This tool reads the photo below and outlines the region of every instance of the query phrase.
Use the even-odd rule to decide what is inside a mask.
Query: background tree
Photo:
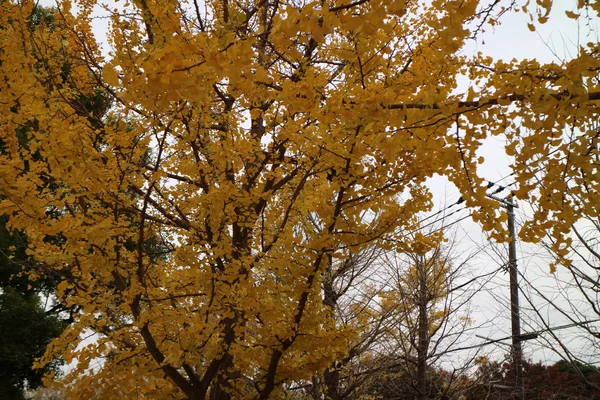
[[[46,313],[38,295],[33,291],[24,294],[9,285],[2,287],[0,299],[0,392],[5,399],[22,399],[24,388],[34,388],[40,385],[42,376],[46,372],[56,368],[56,364],[49,364],[44,370],[33,370],[34,359],[43,355],[49,342],[62,332],[64,325],[63,321],[55,316]]]
[[[65,324],[57,312],[49,310],[42,302],[53,304],[50,298],[56,283],[49,275],[43,279],[30,279],[29,273],[40,278],[34,271],[39,270],[39,264],[27,252],[27,239],[22,231],[9,231],[7,227],[8,217],[5,215],[0,218],[0,392],[5,399],[23,399],[25,388],[35,388],[40,385],[42,376],[49,371],[54,370],[60,364],[57,360],[48,364],[44,369],[33,370],[34,360],[44,354],[47,345],[63,331]],[[32,10],[28,29],[47,29],[52,22],[52,13],[46,9],[37,7]],[[19,140],[19,146],[28,146],[27,127],[23,126],[12,133]],[[0,141],[0,152],[7,154],[6,142]]]
[[[420,399],[437,398],[456,398],[464,390],[462,378],[477,355],[477,351],[462,356],[462,361],[450,354],[462,346],[470,335],[478,326],[472,325],[469,315],[469,302],[473,295],[484,286],[485,276],[469,278],[466,270],[474,254],[459,256],[455,253],[456,242],[441,242],[440,231],[429,236],[432,243],[424,247],[422,238],[415,240],[416,246],[404,254],[387,253],[384,263],[389,277],[387,290],[382,294],[384,307],[395,308],[394,324],[382,341],[396,350],[390,351],[390,357],[397,357],[397,372],[388,376],[390,390],[405,393],[410,398]],[[446,370],[442,369],[442,361],[451,359],[455,361],[445,365]],[[458,384],[460,391],[455,390]]]
[[[600,374],[598,369],[577,362],[573,363],[566,360],[561,360],[551,365],[544,365],[540,363],[523,362],[525,394],[527,399],[551,399],[570,400],[599,399],[600,395],[594,385],[600,383]],[[467,398],[475,400],[480,399],[488,399],[493,400],[511,398],[514,381],[514,370],[509,362],[502,363],[487,360],[479,364],[476,374],[479,383],[475,385],[467,392]],[[581,378],[580,373],[585,374],[586,380],[594,384],[586,384]]]
[[[352,326],[357,332],[356,338],[350,344],[348,354],[308,381],[298,382],[290,387],[291,392],[301,391],[312,398],[352,399],[367,395],[418,398],[458,397],[466,388],[465,374],[476,354],[470,354],[462,364],[449,354],[462,346],[476,326],[472,325],[469,316],[469,300],[485,284],[486,276],[469,277],[468,262],[473,260],[475,253],[458,256],[456,252],[457,240],[444,238],[440,229],[427,235],[427,241],[419,233],[414,239],[415,246],[400,253],[385,251],[379,247],[371,247],[358,254],[351,254],[346,258],[333,261],[323,280],[324,303],[331,307],[335,320],[340,324]],[[451,363],[444,363],[446,368],[453,367],[450,371],[441,369],[441,361],[456,360]]]
[[[50,371],[57,372],[57,367],[61,364],[59,358],[40,369],[33,369],[34,360],[42,356],[51,340],[59,336],[68,323],[69,313],[74,311],[54,302],[54,291],[64,271],[47,269],[44,263],[37,260],[28,253],[28,238],[21,230],[8,230],[8,215],[3,215],[0,220],[0,392],[5,399],[22,399],[24,388],[33,389],[41,385],[41,377]],[[70,101],[78,113],[92,121],[96,120],[108,109],[107,99],[99,89],[90,94],[79,94]],[[59,34],[54,23],[55,19],[54,10],[37,6],[32,8],[27,23],[27,29],[32,32],[38,30]],[[31,150],[30,132],[38,122],[33,118],[18,126],[13,133],[20,149]],[[60,53],[51,56],[61,64],[58,72],[62,79],[68,79],[71,61],[67,51],[63,49]],[[44,69],[48,62],[47,55],[40,48],[35,53],[35,69]],[[53,183],[41,174],[38,190],[53,190]],[[0,152],[6,155],[9,151],[7,141],[3,140],[0,143]],[[60,243],[60,234],[45,237],[45,240]],[[48,89],[57,84],[56,79],[42,82]],[[57,215],[56,207],[46,207],[47,215]],[[34,150],[33,159],[41,159],[42,155]],[[11,111],[15,112],[21,105],[16,103]],[[24,164],[25,170],[30,168],[26,159]],[[6,53],[7,49],[1,47],[0,52]]]

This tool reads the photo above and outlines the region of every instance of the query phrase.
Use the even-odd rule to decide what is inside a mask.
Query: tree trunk
[[[419,284],[418,303],[419,311],[418,334],[418,339],[417,354],[418,358],[417,381],[418,400],[424,400],[427,398],[426,389],[426,378],[427,358],[429,339],[428,312],[427,308],[428,304],[427,287],[427,272],[425,271],[426,265],[420,264],[422,265],[417,265],[419,278]]]

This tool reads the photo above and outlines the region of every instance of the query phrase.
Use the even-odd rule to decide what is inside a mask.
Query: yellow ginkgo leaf
[[[579,14],[576,13],[571,11],[565,11],[566,16],[571,19],[577,19],[579,18]]]
[[[119,76],[117,72],[114,67],[110,64],[107,64],[103,67],[102,72],[102,76],[106,83],[112,86],[116,86],[119,85]]]

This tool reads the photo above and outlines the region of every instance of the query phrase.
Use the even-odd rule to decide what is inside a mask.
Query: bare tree
[[[466,270],[469,262],[473,260],[474,252],[462,257],[458,255],[458,243],[455,239],[446,243],[441,242],[428,249],[416,248],[412,251],[404,253],[385,253],[384,263],[389,277],[386,296],[395,308],[395,329],[389,331],[387,340],[395,349],[396,360],[403,377],[395,381],[395,390],[415,399],[444,398],[452,398],[456,394],[455,385],[472,364],[479,351],[478,349],[471,349],[462,362],[450,363],[448,355],[463,347],[472,332],[477,329],[470,317],[470,301],[486,279],[482,276],[466,278]],[[446,370],[439,369],[443,364]]]
[[[523,285],[522,292],[531,312],[538,322],[538,327],[530,332],[530,336],[535,336],[539,344],[555,353],[560,358],[569,361],[584,383],[600,390],[595,384],[588,380],[581,366],[594,364],[600,352],[598,342],[600,327],[600,238],[600,218],[596,216],[589,216],[573,224],[570,236],[571,240],[568,254],[556,252],[551,239],[547,238],[543,245],[552,257],[553,278],[551,288],[542,287],[525,274],[521,274]],[[549,316],[553,317],[554,321],[550,320]]]
[[[455,237],[444,240],[440,229],[426,236],[418,234],[403,238],[403,242],[411,244],[398,251],[383,250],[380,242],[356,252],[348,251],[343,259],[329,259],[329,266],[323,280],[323,297],[338,323],[352,326],[357,333],[345,357],[334,362],[310,381],[298,382],[288,390],[301,398],[324,399],[357,399],[363,394],[379,394],[385,397],[422,399],[443,397],[452,398],[457,383],[465,386],[465,373],[479,353],[479,349],[464,351],[461,363],[449,363],[451,353],[459,351],[477,328],[470,318],[469,304],[474,294],[485,285],[487,275],[469,276],[466,272],[469,262],[473,260],[478,251],[470,251],[459,256],[459,242]]]

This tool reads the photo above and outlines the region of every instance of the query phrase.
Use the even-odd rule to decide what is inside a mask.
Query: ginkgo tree
[[[41,365],[56,355],[78,363],[63,380],[71,398],[277,398],[288,381],[305,379],[343,356],[355,333],[352,327],[336,324],[323,300],[321,282],[329,261],[374,244],[403,251],[411,244],[398,233],[418,227],[416,215],[432,207],[426,180],[436,174],[447,176],[460,190],[475,219],[498,238],[505,238],[502,209],[485,197],[485,182],[477,173],[479,147],[489,135],[506,135],[508,154],[513,154],[517,197],[536,202],[540,208],[520,233],[531,241],[549,232],[556,240],[556,251],[566,251],[563,234],[581,214],[598,210],[598,191],[582,192],[576,203],[565,196],[565,181],[596,186],[597,165],[593,161],[599,134],[591,125],[597,119],[599,43],[588,43],[569,63],[542,65],[534,60],[495,62],[487,57],[459,53],[466,41],[509,9],[520,7],[538,23],[546,22],[552,2],[450,0],[416,1],[381,0],[331,1],[261,0],[188,2],[141,0],[108,5],[110,55],[103,56],[91,28],[96,1],[58,1],[53,32],[26,29],[35,2],[0,1],[0,135],[8,151],[0,156],[1,212],[10,216],[9,226],[24,231],[30,241],[29,252],[49,270],[62,271],[57,295],[66,306],[81,309],[74,322],[50,347]],[[100,87],[108,94],[114,107],[103,117],[83,116],[73,100]],[[573,18],[598,15],[599,1],[575,1]],[[13,132],[27,125],[28,147],[21,146]],[[463,93],[456,90],[458,76],[468,76],[473,84]],[[157,259],[146,243],[159,239],[163,255]],[[547,163],[542,185],[532,178],[540,163]],[[573,141],[562,140],[565,127],[577,132]],[[65,57],[69,58],[69,75],[61,74]],[[95,332],[95,341],[84,340]]]

